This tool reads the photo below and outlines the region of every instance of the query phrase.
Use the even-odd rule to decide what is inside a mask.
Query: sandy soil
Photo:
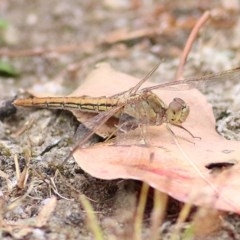
[[[85,194],[91,201],[93,208],[107,239],[132,239],[133,226],[132,222],[141,183],[133,180],[121,180],[107,181],[96,179],[83,172],[71,157],[64,165],[62,162],[69,152],[78,122],[69,112],[18,108],[17,110],[9,104],[14,98],[28,95],[27,89],[54,81],[57,85],[48,89],[51,94],[66,94],[75,89],[97,62],[107,61],[120,71],[142,77],[158,62],[164,60],[156,74],[151,79],[156,82],[172,79],[176,71],[181,53],[191,29],[205,10],[213,10],[214,20],[209,20],[200,33],[190,54],[185,69],[185,75],[200,75],[206,72],[216,72],[240,66],[239,42],[240,30],[239,5],[234,5],[234,1],[202,1],[198,3],[194,1],[130,1],[59,1],[55,0],[48,2],[38,0],[34,1],[24,0],[19,1],[3,0],[0,4],[1,17],[9,23],[9,29],[1,35],[2,45],[0,50],[9,49],[13,56],[2,55],[2,60],[9,62],[19,71],[19,78],[0,78],[1,97],[0,110],[0,170],[8,175],[8,180],[4,179],[4,174],[0,174],[0,194],[1,214],[0,225],[2,229],[0,239],[94,239],[86,221],[87,217],[79,199],[80,194]],[[203,89],[212,104],[217,121],[217,130],[227,138],[239,140],[240,123],[239,108],[239,86],[236,82],[221,82]],[[223,215],[224,225],[210,236],[196,239],[240,239],[240,218],[234,214],[228,213]],[[27,233],[28,219],[38,216],[40,209],[50,201],[52,195],[57,197],[56,206],[43,226],[33,226]],[[164,224],[160,230],[162,239],[169,239],[179,209],[177,201],[172,200]],[[14,161],[14,155],[18,158],[20,170],[24,169],[27,159],[30,167],[28,181],[22,190],[16,186],[17,180]],[[152,239],[149,235],[149,219],[152,203],[152,199],[150,195],[144,220],[143,239]],[[7,228],[4,224],[3,219],[9,223],[22,221],[25,225],[21,227],[23,234],[16,228]],[[17,203],[11,204],[17,197],[21,198]],[[39,49],[44,51],[40,54]],[[98,141],[97,136],[94,141]]]

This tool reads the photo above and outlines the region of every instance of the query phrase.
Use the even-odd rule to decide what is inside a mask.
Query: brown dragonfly
[[[179,80],[158,84],[154,86],[140,89],[142,85],[152,74],[158,68],[159,64],[158,64],[137,84],[128,90],[112,96],[110,97],[92,97],[88,96],[72,97],[50,97],[36,98],[18,99],[14,101],[14,105],[18,106],[70,110],[78,110],[84,112],[89,112],[100,113],[84,124],[89,130],[84,136],[82,141],[76,145],[80,146],[90,138],[101,126],[113,116],[119,119],[118,130],[121,132],[125,132],[136,128],[140,125],[159,125],[166,123],[177,126],[185,130],[194,137],[189,131],[182,126],[182,124],[188,117],[190,110],[188,105],[180,98],[174,98],[172,102],[167,106],[152,90],[159,88],[175,89],[176,90],[188,89],[196,86],[202,82],[204,83],[210,81],[219,81],[227,79],[231,80],[240,79],[240,67],[215,74],[210,74],[199,77],[191,78],[183,80]]]

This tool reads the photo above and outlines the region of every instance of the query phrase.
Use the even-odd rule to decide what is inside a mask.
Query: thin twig
[[[198,33],[199,33],[200,29],[206,22],[210,17],[210,11],[206,11],[206,13],[205,11],[199,20],[198,20],[196,24],[192,30],[186,43],[180,59],[180,63],[179,63],[177,71],[175,77],[176,80],[182,79],[183,78],[183,74],[185,63],[194,42]]]
[[[48,54],[55,53],[61,54],[65,53],[76,52],[87,53],[92,52],[96,49],[106,45],[110,45],[121,42],[125,41],[129,41],[135,39],[139,39],[145,37],[152,37],[157,36],[163,34],[161,28],[154,26],[150,28],[144,28],[137,30],[127,32],[124,28],[118,31],[123,33],[121,34],[115,32],[111,32],[107,34],[100,40],[91,42],[87,41],[82,43],[78,43],[70,45],[64,45],[53,47],[41,47],[33,49],[12,50],[5,48],[0,48],[0,56],[6,56],[10,58],[20,57],[24,57],[41,56]]]
[[[11,58],[18,57],[22,57],[41,56],[45,54],[56,53],[57,53],[61,54],[69,52],[73,52],[81,50],[85,52],[90,52],[88,51],[94,48],[94,44],[85,42],[85,43],[74,44],[70,45],[65,45],[54,47],[49,47],[45,48],[43,47],[41,48],[29,49],[15,50],[15,51],[7,49],[0,49],[0,56],[6,56]]]

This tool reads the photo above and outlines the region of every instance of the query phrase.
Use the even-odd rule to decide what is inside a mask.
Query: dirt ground
[[[32,87],[41,94],[43,90],[39,87],[51,81],[56,82],[56,87],[48,87],[51,94],[67,94],[75,89],[97,62],[106,61],[113,65],[115,69],[139,77],[144,76],[157,62],[162,61],[159,71],[151,77],[152,81],[159,82],[173,79],[179,62],[179,58],[191,30],[196,22],[206,10],[212,10],[213,18],[206,23],[197,38],[187,61],[184,72],[185,76],[201,75],[207,72],[217,72],[240,66],[240,18],[238,1],[185,1],[133,1],[108,0],[102,1],[71,1],[53,0],[48,2],[37,0],[33,1],[25,0],[18,1],[2,0],[0,4],[1,18],[7,21],[9,25],[7,29],[2,35],[0,52],[2,60],[11,63],[20,74],[17,78],[0,78],[0,168],[1,172],[0,179],[1,228],[0,239],[94,239],[86,220],[87,216],[79,197],[82,193],[88,197],[105,235],[104,239],[133,239],[133,218],[141,186],[140,182],[132,180],[120,180],[107,181],[94,178],[81,170],[72,157],[66,163],[62,164],[73,143],[73,135],[79,123],[70,112],[33,109],[15,108],[10,104],[13,99],[24,96],[29,96],[28,90]],[[226,81],[204,89],[213,107],[217,123],[216,129],[228,139],[240,140],[239,86],[236,82],[230,84]],[[240,239],[240,219],[238,215],[226,212],[223,216],[224,225],[208,236],[194,238],[197,239]],[[159,239],[170,239],[171,234],[181,203],[172,200],[164,223],[159,229]],[[52,196],[56,196],[57,202],[45,224],[31,225],[28,220],[37,216],[43,207],[52,201]],[[17,186],[17,178],[14,160],[17,156],[21,172],[29,160],[29,179],[22,189]],[[142,239],[151,239],[149,218],[152,206],[152,199],[149,195],[142,233]],[[9,49],[8,53],[3,54],[5,49]],[[3,173],[8,175],[7,181]],[[100,140],[96,136],[94,141]]]

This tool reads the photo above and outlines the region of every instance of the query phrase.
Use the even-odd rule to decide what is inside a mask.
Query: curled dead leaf
[[[136,145],[140,139],[128,138],[130,142],[121,141],[117,144],[109,142],[94,145],[90,148],[82,149],[80,148],[75,151],[74,158],[81,168],[93,176],[104,179],[113,179],[120,178],[141,180],[181,201],[203,206],[210,206],[219,209],[232,211],[240,213],[240,198],[239,189],[240,185],[239,170],[240,143],[236,141],[230,141],[225,139],[215,131],[215,120],[212,111],[211,105],[207,103],[206,99],[198,90],[194,89],[183,91],[168,91],[160,89],[154,91],[161,99],[168,103],[175,97],[179,97],[185,100],[190,107],[190,115],[183,126],[195,136],[202,138],[200,139],[194,139],[186,132],[176,127],[170,126],[177,137],[175,138],[167,129],[165,125],[153,127],[149,127],[149,146],[145,145]],[[77,91],[70,95],[89,95],[93,96],[104,95],[112,95],[120,91],[127,90],[139,81],[132,77],[122,73],[116,72],[107,65],[99,65]],[[223,163],[234,163],[234,165],[228,169],[224,170],[217,174],[212,174],[211,170],[206,167],[211,163]],[[149,82],[145,86],[152,86],[153,84]],[[100,93],[100,88],[104,91]]]

